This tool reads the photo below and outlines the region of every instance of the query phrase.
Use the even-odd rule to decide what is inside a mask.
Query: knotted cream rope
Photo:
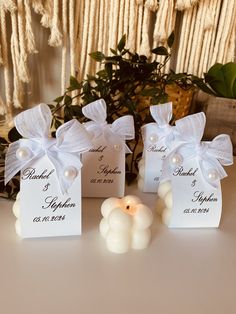
[[[61,70],[61,94],[63,94],[65,90],[66,84],[66,74],[67,48],[67,30],[68,26],[67,15],[67,0],[62,0],[62,33],[63,37],[62,46],[62,63]]]
[[[59,0],[54,0],[53,3],[53,16],[52,21],[51,32],[48,43],[51,46],[57,47],[62,45],[62,35],[60,30],[59,13]]]
[[[62,51],[61,68],[61,94],[68,84],[70,74],[81,80],[88,74],[94,74],[99,70],[100,64],[93,61],[87,54],[93,51],[101,51],[106,55],[111,55],[110,47],[114,49],[123,34],[127,34],[127,41],[126,45],[131,51],[149,56],[151,49],[159,45],[167,46],[167,38],[175,28],[175,49],[172,56],[172,61],[166,64],[164,71],[168,73],[171,65],[176,72],[186,72],[196,74],[200,76],[215,62],[220,62],[224,63],[235,60],[236,12],[236,1],[228,0],[88,0],[0,0],[0,64],[4,79],[4,94],[1,98],[6,102],[4,109],[10,108],[13,100],[16,107],[20,107],[23,102],[23,82],[29,82],[30,76],[27,62],[29,54],[37,52],[35,42],[34,26],[35,22],[31,14],[32,10],[41,16],[41,26],[50,28],[49,44],[55,47],[61,46]],[[165,57],[153,55],[151,60],[163,61]],[[6,14],[11,20],[11,29],[6,24]],[[177,15],[180,22],[177,26],[176,19]],[[10,29],[10,36],[6,36]]]
[[[4,104],[4,109],[2,106],[1,111],[3,112],[7,112],[7,107],[10,107],[12,103],[11,89],[10,84],[10,74],[8,58],[8,47],[7,42],[6,15],[6,11],[4,10],[2,4],[0,7],[0,22],[1,40],[2,54],[3,66],[4,76],[5,88],[5,92],[6,104]]]

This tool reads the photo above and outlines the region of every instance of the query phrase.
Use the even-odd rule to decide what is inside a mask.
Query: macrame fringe
[[[88,74],[93,74],[100,69],[100,64],[87,55],[93,51],[101,51],[106,55],[111,55],[110,47],[114,49],[123,34],[127,34],[127,41],[126,46],[133,52],[150,56],[151,49],[161,45],[167,47],[167,40],[172,31],[178,26],[178,36],[174,52],[174,60],[166,64],[164,71],[168,74],[171,63],[175,72],[187,72],[201,76],[210,66],[216,62],[224,63],[235,60],[236,38],[236,1],[227,0],[93,0],[0,0],[0,64],[4,80],[4,96],[0,98],[0,112],[8,112],[12,105],[18,108],[22,107],[24,96],[24,83],[30,82],[30,73],[28,65],[29,54],[37,52],[33,25],[32,10],[41,16],[41,23],[43,27],[50,28],[49,45],[56,47],[61,46],[62,51],[61,68],[61,94],[68,84],[69,76],[72,75],[81,80]],[[11,20],[11,26],[10,43],[8,43],[9,33],[6,23],[6,18]],[[152,54],[152,60],[163,61],[165,57]],[[179,22],[176,27],[177,13]]]
[[[29,53],[38,53],[38,52],[35,45],[35,39],[32,27],[32,21],[30,4],[30,0],[24,0],[25,8],[26,29],[26,33],[27,49]]]
[[[146,0],[145,5],[146,8],[154,12],[156,12],[158,8],[158,1],[156,0]]]

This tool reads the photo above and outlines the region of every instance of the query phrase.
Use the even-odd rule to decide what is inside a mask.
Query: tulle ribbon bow
[[[91,120],[91,121],[85,123],[85,127],[89,132],[93,134],[94,139],[98,138],[102,134],[107,142],[112,145],[117,144],[122,144],[124,141],[133,139],[135,135],[134,126],[134,121],[132,115],[127,115],[119,118],[115,120],[112,124],[108,124],[106,120],[107,118],[107,109],[105,101],[102,99],[100,99],[91,103],[90,103],[82,108],[82,111],[85,117]],[[131,152],[127,145],[125,145],[125,153],[131,153]]]
[[[56,138],[50,138],[50,128],[52,119],[52,115],[49,107],[45,104],[40,104],[35,107],[25,111],[16,116],[14,120],[17,131],[21,134],[23,138],[9,145],[9,148],[6,155],[5,166],[5,184],[10,181],[12,177],[22,169],[31,165],[45,155],[47,156],[55,168],[57,176],[62,193],[66,192],[73,182],[79,171],[82,165],[80,159],[80,153],[84,152],[92,147],[91,137],[82,125],[77,120],[73,119],[59,127],[56,132]]]
[[[172,151],[168,157],[169,162],[174,161],[180,164],[185,160],[188,160],[193,158],[197,158],[200,170],[207,183],[216,188],[220,179],[222,179],[227,176],[223,166],[228,166],[233,163],[232,144],[229,135],[223,134],[217,136],[211,141],[205,142],[201,142],[205,126],[206,120],[205,114],[203,112],[191,115],[177,121],[176,122],[176,131],[182,142],[177,148]],[[167,161],[165,160],[163,172],[166,172]]]
[[[142,131],[143,137],[145,141],[145,145],[153,144],[153,140],[158,141],[164,139],[167,145],[170,144],[171,140],[173,140],[174,136],[174,131],[175,127],[169,125],[169,123],[172,117],[172,104],[173,103],[169,102],[167,103],[158,105],[150,106],[150,111],[151,115],[155,121],[155,123],[151,123],[147,124],[142,127]]]

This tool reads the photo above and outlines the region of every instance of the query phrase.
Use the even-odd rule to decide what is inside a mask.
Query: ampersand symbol
[[[102,160],[104,156],[105,155],[101,155],[98,159],[98,161],[102,161]]]
[[[194,187],[196,184],[197,180],[196,179],[192,181],[191,187]]]
[[[44,186],[43,191],[47,191],[50,185],[50,183],[48,183]]]

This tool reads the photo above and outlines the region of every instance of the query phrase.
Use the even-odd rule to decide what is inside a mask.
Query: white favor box
[[[30,166],[21,170],[20,195],[20,210],[19,219],[21,234],[21,238],[60,236],[77,235],[81,235],[81,178],[80,171],[66,194],[62,194],[54,167],[46,155],[37,161],[33,162]]]
[[[121,140],[121,141],[117,143],[111,144],[107,142],[103,135],[101,135],[93,141],[93,147],[87,152],[82,154],[82,161],[83,165],[82,172],[82,196],[85,197],[124,197],[125,181],[125,142]]]

